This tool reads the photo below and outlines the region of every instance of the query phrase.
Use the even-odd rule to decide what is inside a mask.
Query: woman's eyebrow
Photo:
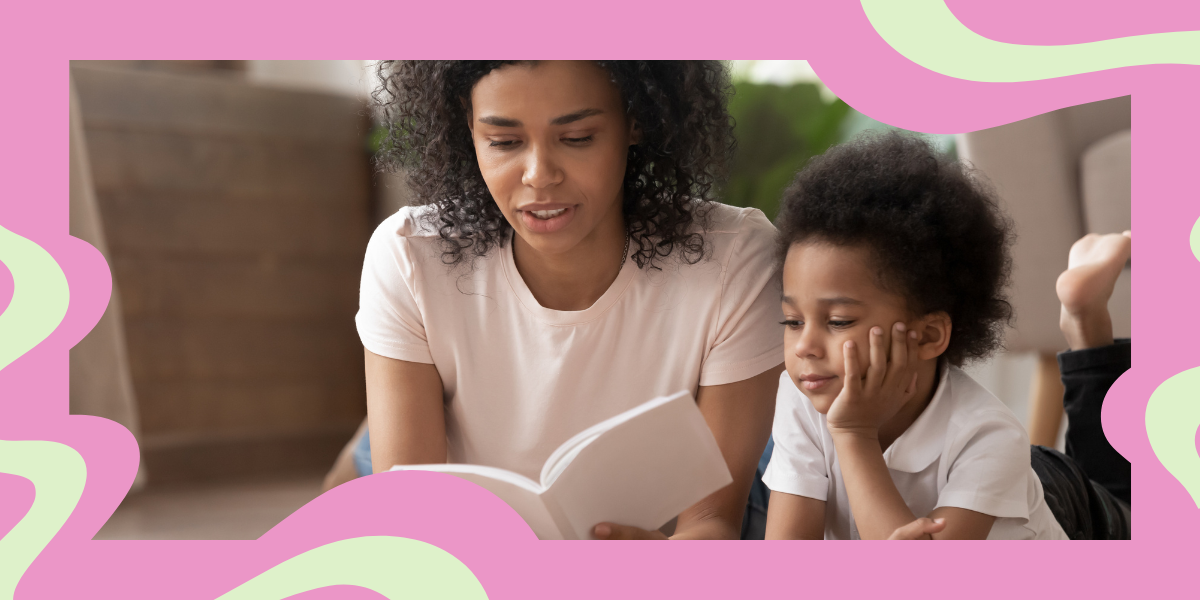
[[[602,109],[588,108],[558,117],[550,121],[550,125],[565,125],[585,118],[591,116],[603,113]]]
[[[519,120],[496,116],[484,116],[479,119],[480,123],[501,127],[517,127],[521,126],[521,122]]]
[[[589,108],[564,115],[556,118],[550,121],[550,125],[564,125],[592,116],[604,113],[601,109]],[[480,123],[486,124],[498,127],[519,127],[523,124],[519,120],[497,116],[484,116],[479,119]]]

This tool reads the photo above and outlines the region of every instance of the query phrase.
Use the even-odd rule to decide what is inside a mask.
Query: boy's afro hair
[[[1006,293],[1011,269],[1012,222],[1002,213],[992,189],[966,166],[939,154],[925,138],[894,132],[864,134],[813,159],[785,191],[777,221],[781,260],[793,244],[809,241],[869,247],[881,286],[905,297],[909,310],[920,316],[941,310],[949,314],[953,332],[945,355],[954,366],[986,357],[1002,345],[1006,327],[1014,315]]]

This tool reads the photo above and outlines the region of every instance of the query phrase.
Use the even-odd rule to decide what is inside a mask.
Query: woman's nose
[[[535,188],[545,188],[562,182],[563,174],[554,158],[552,151],[543,144],[533,144],[530,149],[526,161],[525,169],[522,178],[522,183],[527,186]]]

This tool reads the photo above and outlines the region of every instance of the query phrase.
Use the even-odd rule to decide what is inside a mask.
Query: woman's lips
[[[540,209],[532,206],[525,210],[518,210],[519,217],[525,228],[533,233],[552,233],[560,230],[567,226],[575,213],[575,206],[559,207],[548,209]],[[562,212],[549,218],[541,218],[535,215],[534,212],[546,214],[551,214],[557,211]]]
[[[815,391],[824,387],[833,380],[836,378],[833,376],[826,376],[822,377],[816,376],[802,376],[799,381],[801,388],[808,391]]]

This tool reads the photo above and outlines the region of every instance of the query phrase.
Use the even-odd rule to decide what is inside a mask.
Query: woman
[[[380,65],[383,86],[376,94],[390,128],[382,158],[387,167],[405,167],[419,206],[405,208],[377,228],[366,253],[357,325],[365,347],[371,465],[376,473],[397,464],[464,462],[501,467],[536,478],[549,453],[577,432],[652,398],[683,389],[691,390],[729,466],[734,482],[679,515],[674,538],[737,538],[756,466],[768,438],[781,359],[778,294],[771,263],[774,228],[758,210],[730,208],[710,201],[732,151],[731,123],[725,108],[730,86],[725,68],[716,62],[397,61]],[[616,524],[598,524],[592,533],[597,538],[666,539],[664,534]]]

